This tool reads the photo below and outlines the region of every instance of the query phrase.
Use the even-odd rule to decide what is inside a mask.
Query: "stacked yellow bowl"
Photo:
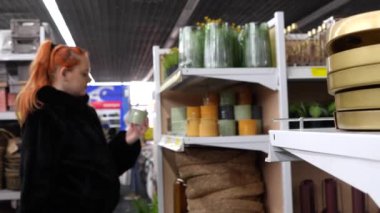
[[[327,48],[328,53],[327,64],[329,72],[328,75],[328,89],[330,94],[335,96],[336,111],[335,116],[337,128],[348,130],[380,130],[380,38],[380,11],[374,11],[349,17],[341,20],[335,23],[330,30],[328,37]]]
[[[200,107],[201,115],[201,117],[199,127],[199,136],[204,137],[218,136],[218,106],[216,105],[204,105]]]
[[[200,116],[200,107],[198,106],[188,106],[187,109],[187,131],[186,135],[192,137],[198,137],[199,135]]]

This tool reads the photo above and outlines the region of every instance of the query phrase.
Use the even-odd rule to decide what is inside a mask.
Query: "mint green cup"
[[[240,120],[251,119],[252,115],[251,105],[236,105],[235,104],[234,109],[235,120]]]
[[[187,107],[174,107],[172,108],[171,109],[171,114],[170,116],[172,121],[182,121],[187,119],[186,108]]]
[[[171,121],[171,132],[175,135],[186,135],[187,125],[187,120],[183,120],[181,121]]]
[[[136,109],[131,109],[128,114],[127,118],[127,122],[130,123],[136,124],[140,125],[144,123],[144,122],[147,117],[147,111],[140,110]]]
[[[219,120],[218,123],[219,131],[219,135],[222,136],[232,136],[236,135],[236,121],[234,120]]]

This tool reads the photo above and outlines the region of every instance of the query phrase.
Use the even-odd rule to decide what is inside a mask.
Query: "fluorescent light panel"
[[[61,13],[55,0],[43,0],[43,2],[45,5],[56,25],[62,36],[65,41],[66,45],[71,46],[76,46],[71,34]]]
[[[95,83],[95,79],[93,77],[91,73],[89,73],[89,76],[91,80],[89,83]]]
[[[132,83],[128,82],[90,82],[86,85],[91,86],[107,86],[122,85],[129,85]]]

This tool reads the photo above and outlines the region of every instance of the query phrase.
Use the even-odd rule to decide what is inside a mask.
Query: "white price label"
[[[184,151],[184,144],[183,139],[182,137],[170,136],[163,136],[163,137],[160,142],[160,145],[171,150],[175,151],[180,152]]]

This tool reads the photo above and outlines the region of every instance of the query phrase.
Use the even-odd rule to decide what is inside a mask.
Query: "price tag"
[[[166,137],[166,141],[165,139],[164,142],[166,144],[171,144],[172,142],[172,138],[170,137]]]
[[[323,67],[312,67],[311,70],[312,76],[315,77],[327,77],[327,68]]]
[[[179,138],[175,138],[175,143],[177,146],[181,144],[182,140]]]
[[[183,137],[171,136],[163,136],[159,144],[164,147],[174,151],[180,152],[184,151],[184,146]]]

